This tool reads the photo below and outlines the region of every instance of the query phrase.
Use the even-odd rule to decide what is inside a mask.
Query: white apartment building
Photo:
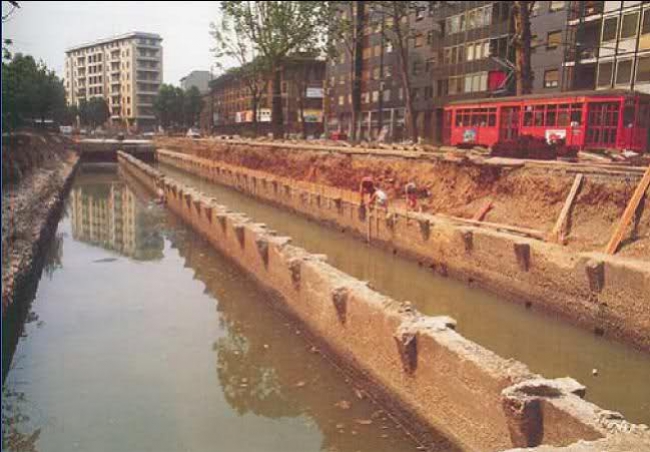
[[[162,38],[157,34],[137,32],[129,33],[73,47],[66,50],[64,78],[68,105],[78,105],[81,99],[89,100],[94,97],[103,97],[108,104],[111,114],[111,123],[116,126],[134,126],[140,130],[151,130],[155,124],[153,102],[162,81]]]

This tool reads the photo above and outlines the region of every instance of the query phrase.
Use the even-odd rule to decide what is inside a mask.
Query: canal
[[[621,411],[630,422],[650,424],[650,386],[647,379],[650,374],[650,356],[631,347],[595,335],[552,316],[502,299],[484,290],[435,274],[411,261],[377,248],[368,246],[344,233],[309,220],[299,215],[269,205],[227,187],[221,186],[167,165],[159,164],[158,169],[177,180],[201,190],[235,211],[245,213],[258,222],[263,222],[283,235],[292,237],[293,243],[313,253],[327,254],[329,263],[345,272],[370,283],[379,291],[396,299],[410,301],[423,313],[431,315],[450,315],[458,321],[458,331],[465,336],[504,357],[517,359],[547,378],[571,376],[587,386],[587,399],[606,409]]]
[[[83,167],[79,170],[46,261],[34,299],[24,301],[32,304],[2,391],[3,450],[20,451],[327,451],[336,452],[416,450],[417,445],[374,403],[330,363],[305,338],[305,334],[269,307],[265,300],[269,295],[170,213],[150,201],[144,190],[116,173],[116,167]],[[244,201],[228,191],[233,209],[248,209],[253,204],[238,205]],[[456,450],[444,437],[438,436],[435,450]]]

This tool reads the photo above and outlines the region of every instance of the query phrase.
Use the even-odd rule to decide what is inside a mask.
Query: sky
[[[12,52],[21,52],[42,60],[61,77],[63,76],[64,56],[65,49],[87,42],[133,31],[156,33],[163,37],[163,83],[179,84],[180,79],[193,70],[209,70],[214,63],[214,58],[210,50],[213,46],[213,40],[209,33],[210,23],[219,20],[219,1],[193,2],[151,1],[113,2],[19,1],[20,7],[3,26],[2,39],[13,39]],[[8,10],[9,5],[3,0],[2,5],[3,16]]]

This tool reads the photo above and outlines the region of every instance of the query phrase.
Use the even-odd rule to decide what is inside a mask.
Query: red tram
[[[445,144],[458,146],[471,145],[493,146],[496,142],[512,140],[524,135],[547,139],[549,143],[563,141],[567,147],[581,149],[613,149],[646,152],[649,144],[650,118],[650,95],[627,91],[609,90],[607,91],[569,92],[552,95],[531,95],[507,98],[494,98],[453,102],[444,108],[443,137]]]

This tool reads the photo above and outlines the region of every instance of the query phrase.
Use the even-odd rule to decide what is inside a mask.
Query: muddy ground
[[[181,138],[156,138],[157,147],[196,155],[300,180],[355,190],[363,176],[373,176],[388,193],[392,205],[404,206],[403,186],[411,180],[430,195],[422,197],[421,204],[425,212],[472,218],[487,202],[492,201],[493,207],[485,217],[485,221],[535,229],[548,233],[552,230],[572,185],[574,176],[537,168],[513,168],[434,160],[419,160],[371,155],[348,155],[334,152],[304,151],[258,146],[227,145],[222,142]],[[567,246],[580,251],[603,251],[636,187],[638,180],[586,177],[570,217],[570,231],[567,237]],[[631,227],[618,254],[638,259],[650,260],[650,206],[639,217],[634,239]]]
[[[72,143],[61,136],[31,132],[25,132],[12,137],[3,136],[2,242],[2,299],[4,316],[7,306],[11,303],[16,281],[28,272],[34,260],[38,242],[52,212],[61,201],[63,196],[61,192],[77,161],[77,155],[71,151]]]

